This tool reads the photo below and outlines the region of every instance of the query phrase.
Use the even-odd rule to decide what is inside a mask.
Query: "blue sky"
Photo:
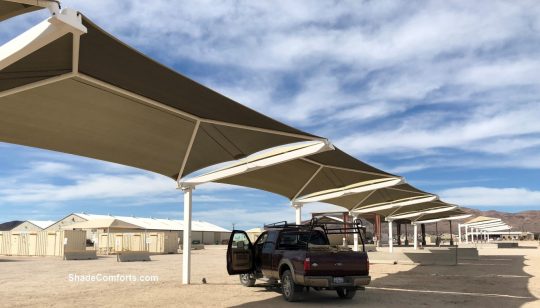
[[[540,208],[540,8],[535,1],[266,1],[152,1],[151,5],[144,1],[63,1],[64,6],[78,9],[109,32],[170,67],[242,103],[291,125],[330,139],[336,145],[362,160],[388,171],[406,176],[409,182],[424,190],[439,194],[443,200],[470,207],[514,212]],[[144,171],[73,156],[0,143],[0,220],[23,219],[57,219],[71,212],[83,211],[93,213],[178,218],[182,217],[182,198],[173,181]],[[210,184],[195,190],[194,218],[213,222],[227,228],[234,222],[244,228],[295,217],[285,198],[250,189]],[[0,43],[47,17],[46,11],[16,18],[0,24]],[[305,207],[305,214],[327,208],[322,203]]]

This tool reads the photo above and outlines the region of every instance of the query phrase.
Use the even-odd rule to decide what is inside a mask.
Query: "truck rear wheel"
[[[240,281],[242,285],[248,287],[252,287],[255,285],[256,279],[250,274],[240,274],[239,277],[240,277]]]
[[[339,297],[343,299],[351,299],[355,296],[356,292],[356,290],[355,289],[345,288],[338,288],[336,291]]]
[[[282,294],[286,301],[292,302],[296,301],[300,299],[303,288],[303,286],[299,285],[297,285],[294,281],[291,273],[290,270],[285,270],[281,277]]]

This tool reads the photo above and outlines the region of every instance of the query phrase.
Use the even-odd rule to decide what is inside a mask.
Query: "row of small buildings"
[[[100,254],[118,253],[124,251],[147,251],[153,253],[177,253],[182,244],[184,225],[182,220],[103,215],[80,213],[73,213],[57,221],[12,221],[0,224],[0,254],[15,255],[58,255],[63,253],[66,246],[76,250],[87,249],[95,249]],[[201,221],[192,221],[192,241],[194,245],[208,245],[223,244],[228,241],[231,231],[210,223]],[[48,238],[51,243],[47,243]]]

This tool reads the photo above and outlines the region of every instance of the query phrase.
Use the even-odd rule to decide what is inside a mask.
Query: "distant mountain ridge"
[[[493,210],[489,210],[485,211],[463,207],[459,207],[469,214],[473,214],[470,218],[452,222],[452,230],[454,234],[457,234],[458,223],[463,223],[468,220],[479,216],[483,216],[502,219],[501,220],[514,228],[510,231],[526,231],[536,233],[540,233],[540,210],[531,210],[514,213],[504,212]],[[446,221],[437,223],[437,226],[439,233],[449,233],[449,223]],[[432,223],[430,224],[426,224],[426,229],[428,233],[434,233],[436,229],[436,225]]]
[[[496,218],[500,218],[504,222],[513,227],[511,231],[526,231],[536,233],[540,233],[540,210],[531,210],[514,213],[502,212],[494,210],[481,211],[476,209],[466,208],[461,208],[468,213],[473,214],[473,217],[484,216]]]

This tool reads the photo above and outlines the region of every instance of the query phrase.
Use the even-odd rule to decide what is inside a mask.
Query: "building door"
[[[19,253],[19,241],[20,235],[18,234],[12,234],[11,239],[11,255],[18,255]]]

